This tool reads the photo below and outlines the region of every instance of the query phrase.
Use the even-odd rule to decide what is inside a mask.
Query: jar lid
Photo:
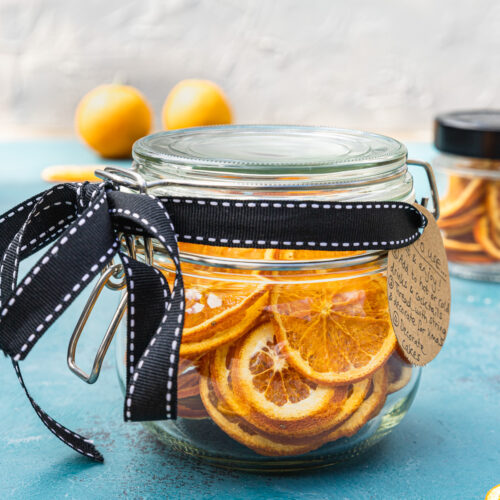
[[[264,175],[299,173],[309,175],[383,165],[406,158],[407,148],[395,139],[375,134],[357,131],[321,127],[236,125],[232,126],[201,127],[156,133],[138,140],[134,145],[133,156],[136,162],[157,171],[161,165],[165,173],[180,175],[184,173],[215,173],[227,175]]]
[[[439,115],[435,118],[434,139],[436,148],[446,153],[477,158],[500,159],[500,110],[473,110],[453,112]]]

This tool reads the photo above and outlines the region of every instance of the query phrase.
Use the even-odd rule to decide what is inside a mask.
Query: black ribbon
[[[127,388],[124,411],[124,420],[143,421],[176,418],[177,369],[184,317],[184,290],[177,241],[219,246],[335,250],[373,250],[401,248],[417,240],[427,220],[413,205],[400,202],[357,202],[345,203],[306,201],[194,199],[169,197],[159,199],[150,195],[119,192],[111,184],[60,184],[26,201],[0,217],[0,348],[11,358],[20,382],[35,411],[52,433],[78,452],[98,461],[104,460],[91,441],[59,424],[40,408],[30,395],[23,381],[18,362],[25,358],[39,339],[101,270],[118,254],[123,264],[128,290],[127,347]],[[156,240],[163,246],[175,266],[176,274],[172,289],[157,269],[124,253],[119,244],[118,233],[147,236]],[[20,262],[50,243],[54,243],[20,282],[17,277]]]

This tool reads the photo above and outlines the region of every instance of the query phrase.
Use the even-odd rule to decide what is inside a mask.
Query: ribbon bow
[[[124,410],[124,420],[140,421],[176,418],[177,370],[184,318],[184,290],[177,241],[193,242],[230,247],[247,247],[338,250],[385,250],[406,246],[417,240],[427,220],[413,205],[397,202],[367,202],[345,203],[300,201],[157,198],[147,195],[117,191],[111,183],[92,184],[61,184],[28,200],[0,217],[0,348],[11,358],[20,382],[40,419],[61,440],[78,452],[98,461],[104,460],[91,441],[61,425],[44,412],[30,395],[23,380],[18,362],[25,358],[39,339],[101,270],[118,254],[124,269],[128,293],[127,338],[127,388]],[[155,239],[164,247],[175,267],[175,278],[172,289],[159,269],[124,253],[117,236],[122,233],[129,235],[139,234]],[[19,262],[52,243],[54,243],[19,283],[18,276]]]

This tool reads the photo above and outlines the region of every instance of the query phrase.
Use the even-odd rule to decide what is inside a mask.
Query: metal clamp
[[[94,307],[101,293],[105,286],[113,290],[125,289],[126,283],[122,264],[113,264],[103,270],[99,279],[95,285],[79,318],[70,340],[67,353],[67,362],[70,370],[87,383],[92,384],[98,379],[104,359],[113,338],[127,308],[128,292],[124,292],[117,309],[114,314],[98,349],[94,361],[90,375],[80,368],[76,363],[76,350],[80,337]],[[121,185],[143,193],[147,193],[147,184],[142,176],[130,170],[116,167],[106,167],[105,171],[99,171],[101,179],[112,181],[116,187]],[[135,238],[130,235],[122,235],[120,239],[124,239],[129,254],[132,258],[136,258],[136,251]],[[153,264],[153,249],[151,239],[145,237],[144,242],[148,264]],[[115,283],[111,278],[119,279]]]
[[[114,290],[123,290],[126,286],[126,278],[123,267],[122,265],[117,265],[116,271],[112,275],[105,285],[107,289]],[[135,241],[134,237],[130,235],[122,234],[118,237],[121,242],[124,240],[128,250],[129,255],[133,258],[136,259]],[[114,278],[119,281],[112,281],[111,278]],[[104,274],[107,270],[105,269],[101,272]],[[109,265],[113,265],[112,263]]]
[[[98,169],[94,172],[96,176],[106,181],[111,181],[116,186],[122,186],[141,192],[139,193],[147,194],[149,186],[143,176],[131,169],[127,169],[120,167],[106,166],[104,170]],[[144,242],[146,261],[148,265],[153,265],[153,247],[151,239],[148,237],[144,237]]]
[[[106,166],[104,170],[98,169],[95,170],[95,175],[105,181],[111,181],[116,186],[123,186],[137,190],[142,193],[147,193],[148,185],[145,179],[138,173],[128,168],[110,166]]]
[[[117,264],[108,268],[101,276],[93,289],[78,321],[69,343],[67,355],[67,360],[70,370],[83,380],[89,384],[95,383],[99,376],[103,361],[109,347],[116,331],[122,319],[127,306],[127,294],[123,295],[99,347],[94,361],[90,375],[81,369],[76,363],[75,357],[78,341],[99,296],[109,279],[122,268],[121,264]]]
[[[432,198],[433,208],[432,212],[436,221],[439,217],[440,213],[439,197],[435,177],[432,168],[430,164],[422,161],[417,160],[413,160],[407,159],[407,165],[422,167],[426,173],[430,189]],[[423,197],[421,203],[422,206],[426,207],[428,203],[428,198]]]

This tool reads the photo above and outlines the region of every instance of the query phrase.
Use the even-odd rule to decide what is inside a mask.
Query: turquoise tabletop
[[[30,356],[22,365],[27,384],[38,403],[54,417],[72,429],[92,438],[105,456],[104,464],[93,463],[76,454],[51,435],[36,416],[17,381],[9,360],[1,357],[0,365],[0,497],[20,499],[97,498],[158,498],[277,499],[281,498],[324,499],[483,499],[489,489],[500,482],[500,285],[452,278],[452,318],[447,342],[437,359],[424,369],[421,386],[412,408],[399,427],[374,448],[356,461],[327,469],[282,475],[251,474],[218,469],[174,453],[155,441],[139,424],[122,423],[122,398],[115,373],[112,354],[106,359],[102,376],[94,386],[88,386],[70,373],[65,361],[67,344],[85,297],[80,297],[35,347]],[[47,165],[65,163],[96,163],[94,155],[72,139],[0,143],[0,212],[47,187],[40,179],[40,170]],[[109,311],[117,302],[116,294],[108,292],[91,318],[78,356],[82,363],[89,362],[102,332],[102,325],[109,320]],[[434,154],[427,144],[409,144],[411,156],[427,160]],[[417,186],[425,186],[418,173]]]

